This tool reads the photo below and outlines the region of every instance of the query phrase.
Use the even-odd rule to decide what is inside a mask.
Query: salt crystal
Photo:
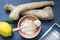
[[[39,27],[41,25],[41,21],[37,20],[36,21],[35,19],[34,24]]]

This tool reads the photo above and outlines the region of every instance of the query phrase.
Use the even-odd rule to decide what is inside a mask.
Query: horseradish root
[[[26,11],[28,10],[22,12],[21,15],[34,15],[40,19],[43,20],[50,20],[54,18],[54,15],[52,10],[51,7],[47,6],[49,7],[45,7],[44,9],[38,10],[30,10]],[[16,6],[12,7],[11,6],[10,4],[9,6],[5,5],[7,6],[6,9],[7,10],[8,10],[12,11],[15,7]],[[13,6],[14,5],[12,5],[12,6]]]
[[[51,7],[48,6],[43,9],[39,10],[30,10],[22,12],[21,16],[22,15],[33,15],[37,17],[41,20],[50,20],[54,18],[54,15],[52,10]]]
[[[22,15],[22,13],[21,12],[29,9],[38,8],[45,6],[51,5],[51,6],[54,5],[54,2],[53,1],[32,2],[32,3],[22,4],[22,5],[14,6],[10,4],[10,5],[9,4],[5,6],[5,9],[10,10],[12,12],[10,13],[10,17],[12,20],[17,20],[19,18],[19,15]],[[40,14],[39,15],[37,14],[38,10],[30,10],[30,11],[34,11],[35,14],[31,14],[36,16],[40,18],[43,18],[38,16],[40,16]],[[48,12],[44,10],[44,12],[42,10],[39,10],[39,11],[43,12],[43,13]],[[37,11],[36,14],[35,11]],[[43,16],[46,16],[43,14]],[[29,11],[26,11],[29,12]],[[48,19],[49,19],[49,16]],[[48,8],[49,9],[49,8]],[[49,12],[50,13],[50,12]],[[23,13],[24,14],[24,13]],[[42,13],[41,13],[42,14]],[[47,19],[47,18],[46,18]]]

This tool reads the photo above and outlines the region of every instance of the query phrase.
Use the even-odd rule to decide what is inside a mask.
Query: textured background
[[[42,21],[42,29],[40,33],[36,38],[32,39],[29,40],[38,40],[46,31],[46,30],[50,28],[50,27],[53,23],[57,23],[60,24],[60,0],[52,0],[55,2],[55,6],[53,7],[52,7],[55,17],[53,20],[47,21]],[[7,12],[4,8],[5,3],[6,4],[10,4],[17,5],[26,3],[39,1],[44,1],[42,0],[0,0],[0,21],[3,21],[9,19],[9,12]],[[29,39],[22,38],[18,32],[13,32],[13,35],[11,37],[5,38],[1,36],[0,35],[0,40],[27,40]],[[15,24],[11,24],[13,27],[14,28],[18,27],[17,26],[17,22],[13,23]],[[47,0],[45,0],[45,1],[46,1]]]

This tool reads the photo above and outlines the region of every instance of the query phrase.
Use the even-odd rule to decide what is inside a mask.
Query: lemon
[[[11,36],[12,34],[12,27],[6,22],[0,22],[0,35],[4,36],[5,37]]]

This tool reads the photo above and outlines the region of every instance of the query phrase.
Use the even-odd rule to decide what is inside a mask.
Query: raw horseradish
[[[32,34],[37,30],[35,29],[41,25],[41,22],[38,20],[33,21],[28,19],[25,19],[21,24],[21,29],[22,27],[21,31],[26,34]]]

